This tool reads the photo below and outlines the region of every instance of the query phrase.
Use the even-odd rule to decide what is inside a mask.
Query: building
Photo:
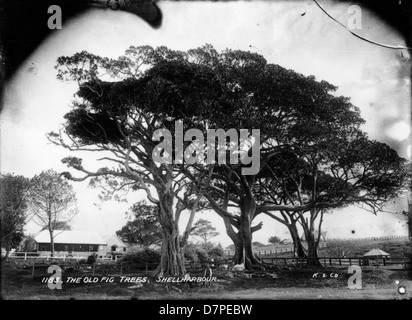
[[[54,230],[54,253],[57,255],[78,256],[82,256],[86,257],[92,254],[105,255],[107,251],[107,247],[106,243],[99,234],[95,232],[86,231],[56,230]],[[50,235],[48,231],[44,230],[35,237],[36,245],[36,250],[42,255],[49,255],[51,252],[51,246]]]
[[[118,255],[123,254],[127,251],[127,246],[118,236],[114,235],[108,235],[110,236],[105,236],[104,239],[107,245],[106,250],[107,253],[116,254]]]
[[[382,250],[374,248],[365,254],[364,253],[364,257],[372,259],[383,258],[390,258],[390,255]]]

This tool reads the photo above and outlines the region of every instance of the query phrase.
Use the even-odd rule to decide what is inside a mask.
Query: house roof
[[[115,235],[108,235],[103,237],[106,242],[107,245],[110,246],[125,247],[127,246],[120,238]]]
[[[93,244],[106,245],[106,243],[98,233],[90,231],[82,231],[60,230],[54,230],[54,243],[69,244]],[[50,236],[48,231],[44,230],[35,237],[35,241],[39,243],[50,243]]]
[[[375,249],[377,248],[371,250],[365,254],[363,255],[366,256],[388,256],[390,255],[382,250],[378,249]]]

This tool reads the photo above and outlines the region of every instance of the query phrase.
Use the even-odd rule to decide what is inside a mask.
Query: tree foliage
[[[0,207],[1,229],[1,241],[2,247],[6,248],[7,256],[11,249],[17,247],[22,240],[24,235],[23,229],[29,213],[29,205],[27,200],[30,183],[28,179],[20,175],[16,175],[8,173],[0,175]]]
[[[153,205],[149,205],[144,201],[135,203],[127,214],[133,218],[133,220],[127,222],[126,225],[116,232],[119,237],[131,244],[138,244],[147,247],[153,245],[160,245],[162,238],[161,226],[158,220],[158,207]]]
[[[57,221],[54,225],[54,230],[72,230],[72,227],[70,226],[68,221]],[[44,225],[41,230],[41,231],[48,230],[48,225]]]
[[[37,243],[33,235],[25,235],[24,238],[20,244],[21,247],[19,251],[24,252],[32,252],[36,251],[36,247]]]
[[[271,236],[268,240],[268,242],[275,245],[280,243],[281,241],[281,239],[277,236]]]
[[[194,224],[192,232],[191,231],[192,236],[200,238],[203,242],[204,244],[209,243],[211,239],[220,234],[216,230],[216,229],[209,220],[204,219],[200,219]]]

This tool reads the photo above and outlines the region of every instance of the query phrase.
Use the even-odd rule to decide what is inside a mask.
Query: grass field
[[[337,249],[341,249],[345,251],[347,257],[360,257],[372,249],[377,248],[382,250],[388,253],[393,257],[402,257],[405,249],[410,244],[409,240],[405,239],[392,239],[390,240],[336,240],[328,242],[326,248],[323,248],[318,251],[320,257],[326,256],[328,257],[335,256]],[[294,255],[290,252],[285,253],[268,255],[268,257],[290,257]]]
[[[372,267],[362,267],[362,290],[349,290],[348,285],[348,280],[350,276],[345,268],[321,267],[313,268],[278,267],[268,268],[264,271],[254,272],[231,272],[220,270],[215,270],[213,276],[217,277],[217,282],[212,282],[210,286],[204,286],[202,282],[190,285],[183,283],[158,283],[155,278],[148,277],[147,281],[138,286],[133,282],[120,282],[120,274],[91,274],[80,271],[63,274],[63,280],[62,289],[49,289],[46,283],[42,283],[42,279],[51,275],[44,272],[36,272],[33,279],[30,267],[14,269],[10,263],[2,266],[2,286],[1,294],[3,299],[18,300],[54,300],[59,299],[96,300],[165,299],[177,300],[198,299],[256,299],[260,300],[275,299],[399,299],[412,298],[412,270],[394,270]],[[371,249],[377,247],[395,256],[400,255],[407,242],[396,240],[381,242],[372,241],[367,243],[357,243],[352,241],[342,244],[350,246],[353,255],[362,254]],[[77,283],[67,283],[67,276],[82,279]],[[97,283],[84,283],[85,277],[98,279]],[[402,285],[406,288],[406,294],[400,294],[397,288]],[[105,282],[100,279],[104,277],[113,277],[113,283]],[[145,273],[135,273],[127,276],[136,276],[147,277]],[[203,271],[198,271],[190,276],[203,276]]]
[[[115,281],[111,283],[102,282],[94,283],[67,283],[67,276],[85,278],[82,274],[69,274],[63,277],[62,289],[49,289],[46,283],[40,283],[44,275],[38,275],[32,279],[30,272],[19,270],[4,270],[2,282],[2,298],[14,300],[28,299],[35,300],[76,299],[80,300],[87,299],[205,299],[328,299],[352,299],[356,298],[381,299],[390,299],[412,297],[412,281],[408,280],[409,276],[407,271],[403,270],[394,271],[370,268],[362,271],[363,290],[350,290],[347,285],[349,276],[345,270],[330,268],[320,269],[280,269],[270,272],[276,274],[278,278],[273,278],[262,273],[250,278],[241,276],[230,278],[226,277],[226,272],[220,271],[214,273],[218,280],[209,287],[199,284],[195,284],[191,287],[182,283],[177,284],[157,283],[155,278],[149,278],[140,288],[132,288],[137,283],[120,283],[120,276],[114,276]],[[408,288],[407,295],[401,296],[396,289],[396,279]],[[93,277],[101,279],[103,275],[97,274]],[[145,276],[142,274],[133,274],[133,276]],[[327,277],[322,277],[323,273]],[[314,277],[317,272],[318,276]]]

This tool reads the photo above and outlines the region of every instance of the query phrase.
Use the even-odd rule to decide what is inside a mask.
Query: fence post
[[[24,260],[27,260],[27,252],[25,252],[24,256]]]
[[[32,272],[32,280],[34,278],[35,268],[35,259],[33,259]]]
[[[349,261],[351,267],[351,258],[349,258]]]
[[[287,264],[286,257],[285,259],[284,257],[284,261],[285,267]]]
[[[404,269],[407,269],[407,265],[404,253],[403,254],[403,259],[404,265]]]
[[[339,258],[339,266],[341,266],[342,265],[341,260],[341,258]]]
[[[332,259],[330,257],[329,260],[330,266],[332,266]]]

